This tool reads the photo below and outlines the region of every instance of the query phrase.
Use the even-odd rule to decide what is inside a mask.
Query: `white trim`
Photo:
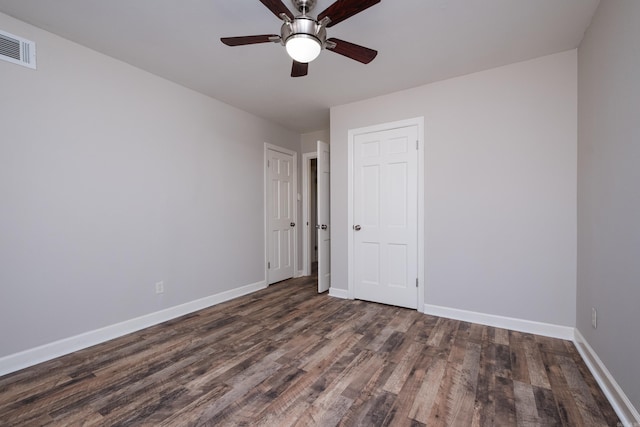
[[[268,244],[268,222],[269,224],[268,215],[268,184],[269,180],[268,173],[268,148],[269,144],[265,142],[263,152],[263,165],[264,169],[263,180],[263,226],[264,258],[263,262],[264,272],[264,279],[265,283],[268,283],[268,267],[267,267],[269,259]]]
[[[425,155],[424,116],[415,118],[348,130],[348,185],[347,189],[348,205],[348,219],[346,232],[348,237],[347,257],[348,299],[355,299],[354,279],[353,238],[353,179],[354,143],[356,135],[413,126],[418,127],[418,176],[417,237],[418,293],[417,310],[421,312],[424,310],[425,290],[424,251],[424,209],[425,205],[424,190],[424,159]]]
[[[13,372],[111,340],[172,319],[228,301],[235,298],[267,288],[265,280],[251,284],[247,285],[172,307],[122,322],[77,335],[0,358],[0,376]]]
[[[574,337],[574,327],[563,326],[502,316],[475,312],[433,305],[429,304],[425,304],[423,312],[426,314],[479,324],[522,332],[529,333],[572,341]]]
[[[355,290],[353,285],[355,278],[354,267],[354,258],[353,249],[354,245],[353,224],[354,209],[353,204],[353,178],[354,170],[353,166],[354,158],[354,146],[355,132],[358,130],[348,130],[348,140],[347,153],[348,157],[347,162],[347,174],[348,178],[347,187],[347,198],[348,202],[347,211],[347,224],[346,233],[348,238],[347,243],[347,299],[355,299]],[[330,296],[332,289],[334,288],[330,288]]]
[[[310,182],[309,178],[310,170],[310,161],[318,158],[318,152],[311,152],[302,154],[302,163],[303,173],[302,179],[303,183],[302,198],[303,214],[302,223],[304,227],[303,232],[303,262],[302,271],[305,276],[311,275],[311,264],[310,241],[311,230],[309,225],[311,213],[310,212]]]
[[[269,238],[268,227],[268,202],[267,198],[268,192],[268,151],[270,150],[293,156],[293,201],[292,205],[293,209],[293,216],[298,223],[297,210],[298,201],[297,176],[297,152],[292,150],[265,142],[264,147],[263,161],[264,173],[263,177],[264,181],[263,189],[264,243],[264,272],[265,282],[269,285],[269,272],[267,267],[268,259]],[[294,262],[293,271],[294,277],[298,270],[298,256],[297,239],[298,227],[294,227],[294,237],[293,242]]]
[[[618,416],[624,426],[636,426],[640,425],[640,414],[634,406],[596,353],[576,327],[574,338],[574,342],[578,351]]]
[[[352,298],[347,290],[330,287],[329,292],[329,296],[341,299],[354,299]]]
[[[294,278],[297,278],[305,276],[304,272],[303,270],[299,270],[295,273]]]
[[[424,125],[424,117],[420,117],[413,120],[417,122],[418,130],[418,137],[419,141],[418,150],[418,184],[417,188],[418,194],[418,222],[417,226],[418,240],[417,254],[418,264],[418,277],[419,281],[418,292],[418,302],[417,309],[420,313],[424,311],[425,297],[425,286],[426,288],[425,278],[425,217],[424,213],[425,209],[425,191],[424,187],[425,179],[425,148]]]

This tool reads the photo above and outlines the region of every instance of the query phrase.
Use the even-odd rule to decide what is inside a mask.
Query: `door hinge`
[[[416,278],[416,282],[414,283],[416,283],[416,287],[418,287],[419,280],[417,279],[419,278]]]
[[[270,166],[270,162],[268,159],[267,164],[268,169]]]
[[[416,150],[419,150],[419,142],[420,141],[416,140]]]
[[[267,268],[270,269],[270,262],[267,263]]]

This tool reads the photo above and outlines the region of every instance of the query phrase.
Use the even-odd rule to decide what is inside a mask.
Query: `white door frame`
[[[296,225],[294,228],[293,249],[294,255],[294,278],[297,273],[297,261],[298,257],[297,242],[298,225],[297,220],[297,207],[298,203],[297,198],[297,152],[275,145],[264,142],[263,165],[264,170],[263,177],[264,184],[263,187],[263,211],[264,223],[263,227],[264,231],[264,269],[265,285],[268,286],[269,282],[269,271],[268,267],[269,257],[269,231],[268,188],[269,183],[268,154],[269,150],[291,155],[293,159],[293,215],[296,220]]]
[[[310,161],[318,158],[318,152],[302,153],[302,163],[303,175],[302,179],[303,183],[302,197],[303,203],[303,216],[302,223],[304,227],[303,232],[303,275],[308,277],[311,273],[311,265],[310,260],[311,256],[310,249],[310,232],[316,232],[316,230],[310,230],[310,192],[309,194],[310,184],[309,178],[310,170]]]
[[[348,246],[347,250],[348,258],[348,299],[355,299],[354,271],[354,244],[353,215],[354,209],[353,204],[354,194],[353,190],[354,184],[354,142],[357,135],[394,129],[411,126],[418,126],[418,181],[417,185],[418,197],[417,215],[418,221],[417,227],[418,241],[417,247],[418,283],[418,297],[417,308],[418,312],[424,312],[425,300],[424,257],[424,144],[424,116],[411,119],[348,130],[348,219],[346,232],[348,237]]]

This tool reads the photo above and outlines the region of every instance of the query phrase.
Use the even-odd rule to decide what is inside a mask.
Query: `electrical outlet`
[[[592,314],[591,318],[592,322],[592,326],[595,330],[597,327],[597,311],[595,307],[592,307]]]
[[[160,294],[164,293],[164,282],[162,281],[158,282],[155,285],[156,294]]]

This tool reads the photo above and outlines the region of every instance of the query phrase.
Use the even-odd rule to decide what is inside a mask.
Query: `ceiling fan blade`
[[[266,35],[259,35],[236,37],[229,37],[221,38],[222,43],[228,46],[237,46],[264,43],[272,42],[271,38],[280,36],[273,34],[268,34]]]
[[[326,27],[331,27],[355,15],[376,4],[380,3],[381,0],[338,0],[318,15],[318,22],[328,16],[332,21]]]
[[[308,73],[308,68],[309,64],[307,63],[301,63],[293,60],[293,64],[291,73],[291,77],[299,77],[306,76]]]
[[[327,49],[334,52],[365,64],[370,63],[376,57],[378,52],[375,50],[335,38],[331,38],[326,41],[335,43],[335,47],[327,47]]]
[[[279,18],[282,13],[286,14],[289,18],[293,20],[294,16],[292,12],[283,4],[281,0],[260,0],[262,4],[266,6],[274,15]]]

